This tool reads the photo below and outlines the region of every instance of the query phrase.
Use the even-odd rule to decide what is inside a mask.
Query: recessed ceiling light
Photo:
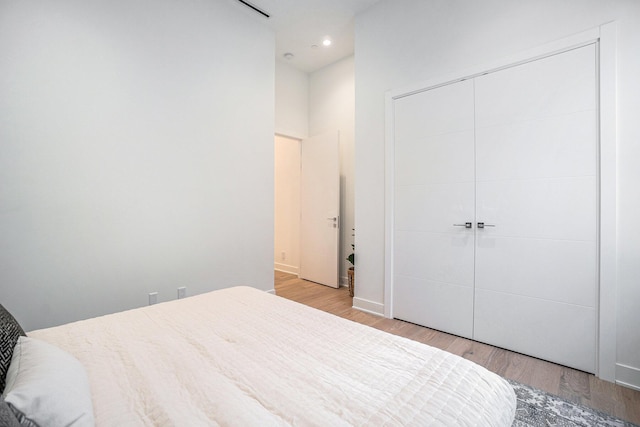
[[[311,46],[312,49],[317,49],[318,47],[318,45],[314,44],[312,45]]]
[[[294,55],[292,53],[288,52],[283,55],[283,56],[285,59],[290,60],[294,58]]]
[[[325,38],[322,43],[323,45],[323,46],[327,47],[331,45],[332,43],[331,39]]]

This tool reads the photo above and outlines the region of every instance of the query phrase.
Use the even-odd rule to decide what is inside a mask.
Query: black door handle
[[[478,222],[477,224],[477,228],[481,229],[487,227],[495,227],[495,225],[493,224],[486,224],[483,222]]]

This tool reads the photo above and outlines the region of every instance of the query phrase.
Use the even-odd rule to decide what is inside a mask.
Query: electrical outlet
[[[177,295],[178,299],[181,299],[186,297],[186,287],[182,286],[184,287],[179,287],[177,290]]]
[[[150,292],[148,298],[149,296],[149,305],[153,305],[157,303],[158,301],[158,292]]]
[[[282,251],[281,254],[281,260],[284,261],[286,260],[286,255],[285,251]]]

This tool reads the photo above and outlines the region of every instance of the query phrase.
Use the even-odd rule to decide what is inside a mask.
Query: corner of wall
[[[293,67],[281,61],[277,60],[275,63],[275,133],[281,135],[301,139],[307,138],[309,133],[309,78],[308,74]]]
[[[384,317],[384,304],[379,303],[367,300],[362,298],[354,297],[353,300],[353,308],[364,312],[378,316]]]

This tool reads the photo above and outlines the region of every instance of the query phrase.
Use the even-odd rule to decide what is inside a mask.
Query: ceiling
[[[276,59],[281,60],[302,71],[310,73],[354,53],[354,16],[380,0],[243,0],[267,13],[271,17],[267,18],[235,0],[238,6],[275,31],[275,41]],[[332,42],[331,46],[325,47],[322,42],[325,38],[329,38]],[[293,54],[291,59],[284,59],[285,52]]]

